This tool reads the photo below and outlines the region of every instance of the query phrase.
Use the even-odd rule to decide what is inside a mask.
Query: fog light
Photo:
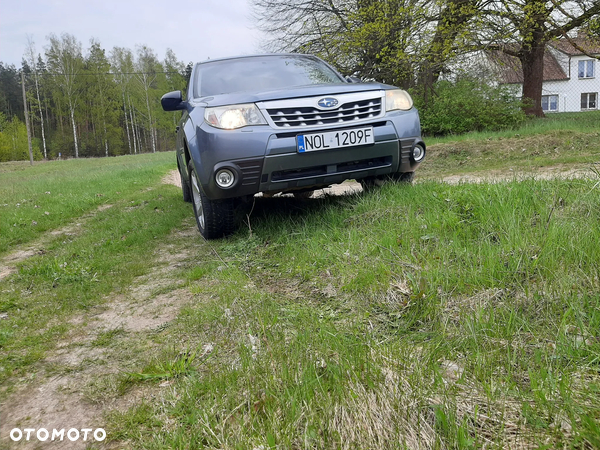
[[[219,187],[224,188],[228,188],[232,186],[235,182],[235,178],[234,174],[231,170],[227,169],[222,169],[217,172],[216,177],[216,182]]]
[[[412,156],[413,160],[417,162],[423,159],[425,155],[425,150],[420,144],[416,144],[412,151]]]

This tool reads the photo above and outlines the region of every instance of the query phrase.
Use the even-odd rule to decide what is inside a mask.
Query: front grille
[[[382,110],[381,97],[357,101],[353,101],[342,104],[339,108],[325,111],[312,107],[272,108],[267,109],[268,114],[276,126],[282,128],[288,127],[313,126],[345,123],[377,117],[381,114]]]

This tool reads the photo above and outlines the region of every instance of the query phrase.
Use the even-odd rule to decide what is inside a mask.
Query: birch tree
[[[29,65],[30,65],[35,84],[35,90],[37,102],[37,108],[39,112],[39,116],[40,124],[44,159],[47,159],[47,149],[45,131],[45,127],[42,106],[40,95],[40,90],[39,81],[40,77],[38,73],[38,66],[36,62],[36,54],[34,41],[31,36],[28,36],[27,41],[27,45],[25,54]]]
[[[175,54],[171,48],[167,49],[164,61],[165,83],[166,91],[182,90],[183,92],[186,82],[185,72],[186,74],[186,68],[184,64],[176,58]],[[171,121],[168,125],[173,129],[178,122],[181,112],[176,112],[174,111],[170,113]]]
[[[128,49],[120,47],[114,47],[110,54],[111,69],[114,74],[114,79],[118,86],[121,92],[123,115],[128,146],[129,153],[137,154],[137,141],[135,135],[135,124],[133,120],[132,104],[131,99],[131,86],[134,69],[134,62],[133,53]]]
[[[137,50],[136,73],[135,78],[143,94],[143,98],[146,107],[147,131],[149,135],[153,153],[157,151],[156,133],[153,109],[155,109],[154,98],[152,102],[150,99],[153,86],[157,77],[157,72],[163,70],[155,54],[151,49],[146,46],[139,46]]]
[[[6,66],[0,62],[0,110],[9,125],[14,120],[23,121],[23,96],[19,80],[21,71],[28,79],[27,99],[30,115],[35,121],[33,144],[44,150],[46,159],[55,157],[62,153],[63,157],[105,156],[150,151],[154,152],[173,148],[175,139],[173,128],[178,119],[175,114],[162,111],[159,98],[167,91],[183,88],[191,70],[191,65],[186,66],[178,60],[172,50],[168,50],[163,61],[159,60],[155,52],[149,47],[138,47],[134,53],[130,49],[117,47],[110,52],[110,59],[98,41],[92,40],[90,47],[83,53],[81,45],[72,35],[64,34],[59,37],[50,34],[42,55],[36,56],[34,43],[30,38],[20,71],[13,66]],[[21,153],[5,146],[3,158],[20,158]]]
[[[75,117],[76,110],[78,103],[80,94],[77,83],[83,66],[83,60],[81,44],[74,36],[65,33],[59,38],[52,33],[48,38],[50,44],[46,51],[47,63],[49,71],[53,74],[54,81],[64,95],[68,106],[71,125],[73,134],[74,150],[74,157],[79,158],[79,147]]]
[[[87,92],[90,100],[90,110],[93,120],[101,130],[102,138],[102,144],[105,156],[109,156],[109,141],[118,142],[119,140],[113,130],[117,130],[115,110],[118,108],[116,104],[117,89],[110,71],[110,64],[104,50],[98,41],[92,39],[91,44],[86,61],[86,67],[89,77]],[[113,154],[121,153],[113,149]]]

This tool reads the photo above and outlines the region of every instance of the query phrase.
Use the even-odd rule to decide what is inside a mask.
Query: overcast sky
[[[128,48],[135,52],[136,45],[146,45],[154,50],[160,60],[164,59],[166,49],[171,47],[178,59],[186,63],[227,56],[260,53],[260,33],[253,28],[248,0],[0,0],[0,61],[7,65],[13,64],[19,69],[27,44],[27,37],[31,36],[35,44],[36,52],[43,54],[48,43],[47,36],[52,33],[59,36],[63,33],[73,34],[81,43],[85,55],[90,45],[90,38],[96,38],[107,52],[116,46]]]

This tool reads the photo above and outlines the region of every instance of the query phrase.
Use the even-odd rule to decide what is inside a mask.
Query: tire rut
[[[18,263],[22,262],[31,257],[45,253],[44,247],[48,245],[53,240],[61,236],[75,236],[79,234],[84,227],[87,221],[96,216],[96,214],[112,207],[112,204],[105,204],[100,206],[95,210],[82,216],[73,222],[57,229],[49,231],[47,233],[31,242],[18,247],[0,259],[0,281],[16,272]]]
[[[39,447],[71,450],[87,448],[90,442],[64,440],[52,442],[40,442],[36,439],[16,443],[9,440],[10,431],[14,428],[25,429],[66,429],[102,428],[103,416],[109,411],[126,409],[149,395],[148,388],[135,388],[123,395],[103,395],[102,385],[114,383],[118,376],[135,368],[141,360],[130,353],[140,348],[147,350],[140,356],[145,359],[156,345],[151,342],[151,334],[167,327],[177,316],[183,306],[194,300],[194,296],[184,286],[185,282],[177,276],[178,269],[187,266],[203,248],[204,244],[193,225],[186,224],[154,252],[155,268],[147,274],[138,278],[126,291],[109,295],[103,304],[83,313],[74,316],[69,320],[70,332],[33,368],[31,376],[16,383],[14,392],[3,403],[0,413],[0,448],[34,449]],[[119,343],[118,347],[98,345],[103,336],[117,336]],[[15,263],[33,255],[14,252],[3,263]],[[99,448],[115,448],[111,444],[101,443]],[[31,249],[46,241],[42,237]],[[109,387],[108,392],[115,392],[114,386]],[[190,246],[189,241],[198,243]]]

